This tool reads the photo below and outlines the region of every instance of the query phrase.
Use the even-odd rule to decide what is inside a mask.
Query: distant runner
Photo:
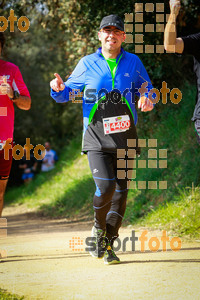
[[[196,75],[197,81],[197,95],[196,104],[192,119],[195,123],[195,129],[197,136],[198,143],[200,144],[200,33],[193,34],[183,37],[177,37],[176,30],[176,21],[181,5],[179,0],[170,0],[170,15],[165,29],[164,42],[165,48],[167,51],[179,53],[184,55],[187,54],[193,55],[194,59],[194,71]]]
[[[6,141],[13,142],[14,120],[14,107],[13,102],[19,108],[25,110],[29,110],[31,106],[31,101],[29,92],[24,82],[21,74],[17,66],[9,62],[0,59],[0,216],[1,218],[3,207],[4,195],[6,187],[10,172],[12,161],[12,151],[10,150],[9,156],[9,160],[5,160],[3,147],[4,148]],[[0,58],[5,42],[5,38],[2,32],[0,32]]]
[[[128,149],[127,144],[128,139],[138,140],[135,126],[137,122],[137,114],[135,106],[134,95],[141,96],[137,106],[144,112],[153,110],[153,104],[147,97],[148,92],[153,88],[148,75],[141,61],[136,55],[127,52],[120,46],[125,40],[124,24],[118,15],[110,15],[103,18],[100,25],[98,36],[102,46],[95,53],[86,56],[81,59],[72,74],[65,83],[56,72],[55,77],[50,83],[51,89],[51,96],[59,103],[65,102],[69,100],[71,92],[76,89],[83,93],[83,116],[84,122],[82,151],[87,154],[90,167],[96,186],[96,191],[93,200],[93,204],[95,215],[95,221],[92,233],[96,243],[95,249],[91,249],[90,253],[93,257],[100,258],[104,257],[105,264],[119,263],[120,259],[116,255],[113,250],[113,242],[118,236],[118,231],[121,225],[125,210],[128,191],[126,173],[123,178],[118,178],[117,173],[117,164],[118,160],[117,153],[119,149]],[[139,90],[142,86],[144,82],[146,88],[145,92],[140,94]],[[125,165],[124,170],[132,169],[132,165]],[[136,151],[139,152],[139,148],[135,146]],[[127,159],[128,153],[125,154]]]

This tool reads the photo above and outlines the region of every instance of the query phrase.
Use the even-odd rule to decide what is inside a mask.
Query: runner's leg
[[[3,208],[4,200],[4,196],[6,187],[8,180],[0,180],[0,216],[1,218]]]
[[[4,197],[5,191],[9,176],[12,163],[12,152],[10,149],[9,154],[9,159],[7,160],[4,159],[4,150],[0,150],[0,216],[1,218],[3,207],[4,201]]]
[[[96,191],[93,200],[94,213],[95,223],[95,227],[99,229],[106,230],[106,217],[109,210],[110,210],[112,197],[115,190],[116,182],[114,170],[114,158],[112,153],[108,153],[97,151],[88,151],[88,159],[90,167],[96,186]]]
[[[118,237],[118,233],[119,229],[121,226],[123,218],[125,213],[126,207],[126,202],[128,193],[127,182],[127,172],[128,168],[133,170],[133,159],[129,160],[126,156],[126,163],[130,166],[128,167],[123,168],[125,172],[124,178],[119,180],[118,176],[117,157],[117,153],[115,156],[114,165],[116,181],[116,187],[111,202],[111,206],[106,218],[106,236],[109,240],[113,242],[116,237]],[[129,161],[129,165],[127,162],[128,159]]]
[[[126,187],[127,183],[126,184],[126,180],[119,180],[117,183],[115,192],[114,192],[111,203],[111,206],[106,218],[106,237],[110,240],[114,240],[118,235],[119,228],[121,227],[122,221],[125,213],[126,207],[126,203],[128,191]]]

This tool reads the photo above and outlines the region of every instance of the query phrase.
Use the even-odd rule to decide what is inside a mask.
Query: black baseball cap
[[[105,27],[110,26],[114,26],[119,29],[119,30],[124,31],[124,23],[121,18],[117,15],[108,15],[110,16],[105,16],[101,21],[100,26],[100,30]]]

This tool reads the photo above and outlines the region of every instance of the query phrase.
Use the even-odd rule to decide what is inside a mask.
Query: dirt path
[[[0,249],[7,251],[7,257],[0,259],[0,287],[19,295],[24,295],[29,299],[46,299],[50,300],[65,299],[186,299],[200,299],[200,242],[192,243],[182,242],[182,247],[180,251],[175,252],[171,250],[169,241],[167,251],[162,251],[161,232],[151,232],[147,234],[148,239],[145,243],[146,252],[141,252],[141,241],[135,241],[136,250],[132,252],[132,242],[128,239],[125,252],[120,249],[118,253],[122,263],[118,265],[105,266],[103,261],[94,259],[85,250],[85,238],[90,235],[92,222],[70,222],[66,220],[47,220],[36,218],[35,214],[13,208],[6,208],[3,215],[8,221],[8,232],[7,237],[0,237]],[[151,237],[156,237],[160,242],[160,249],[156,252],[152,252],[147,248]],[[131,237],[133,228],[121,228],[120,240]],[[140,237],[144,229],[136,229],[135,236]],[[84,245],[72,245],[78,241]]]

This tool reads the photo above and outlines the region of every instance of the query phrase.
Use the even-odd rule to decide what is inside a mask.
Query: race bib
[[[128,115],[124,115],[120,116],[107,118],[104,118],[103,121],[104,133],[105,135],[108,134],[123,132],[129,129],[130,127],[130,119]]]

